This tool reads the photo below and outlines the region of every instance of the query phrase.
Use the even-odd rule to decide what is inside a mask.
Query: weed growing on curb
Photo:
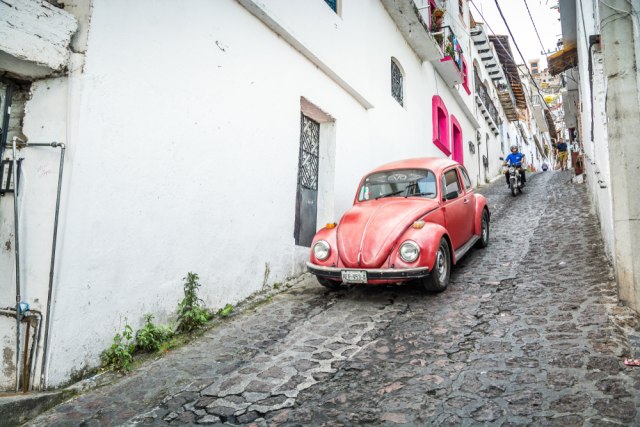
[[[133,353],[135,349],[135,344],[133,338],[133,330],[125,318],[125,325],[122,333],[118,332],[114,337],[114,342],[110,347],[101,354],[101,359],[104,367],[110,368],[122,372],[130,370],[133,357]]]
[[[228,317],[234,310],[234,307],[230,304],[226,304],[225,307],[218,310],[217,315],[224,318],[224,317]]]
[[[209,312],[203,307],[204,303],[197,295],[197,291],[200,286],[198,282],[199,278],[197,274],[189,272],[183,280],[185,281],[184,286],[184,297],[178,306],[178,319],[177,332],[190,332],[204,325],[210,318]]]
[[[168,340],[173,336],[173,332],[169,327],[156,325],[152,322],[153,318],[153,314],[147,314],[144,316],[145,322],[144,327],[136,332],[136,348],[141,351],[152,352],[158,351],[163,343]]]

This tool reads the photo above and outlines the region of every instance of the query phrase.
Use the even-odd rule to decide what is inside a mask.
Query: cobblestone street
[[[270,302],[231,317],[193,343],[144,366],[116,382],[88,392],[28,422],[28,426],[99,425],[254,424],[259,426],[338,425],[410,425],[569,426],[640,425],[640,367],[624,366],[624,357],[640,357],[640,322],[633,312],[618,304],[612,272],[604,254],[596,216],[591,212],[585,184],[573,184],[571,172],[548,172],[531,175],[523,194],[513,199],[502,179],[484,188],[492,213],[490,245],[485,249],[473,249],[453,271],[449,288],[441,294],[426,294],[417,286],[386,287],[358,286],[329,293],[307,274],[289,289],[274,296]]]

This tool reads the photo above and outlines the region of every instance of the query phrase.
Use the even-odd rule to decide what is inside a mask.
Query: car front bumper
[[[368,280],[401,280],[416,279],[428,276],[430,274],[428,267],[397,269],[370,269],[364,268],[360,269],[356,268],[344,268],[320,266],[309,262],[306,263],[309,272],[315,275],[329,279],[342,280],[342,271],[366,271]]]

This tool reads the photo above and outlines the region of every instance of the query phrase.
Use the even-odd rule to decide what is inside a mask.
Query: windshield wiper
[[[405,191],[405,189],[390,193],[376,197],[375,200],[379,200],[378,199],[392,196],[397,195]]]
[[[405,198],[410,197],[430,196],[435,196],[435,193],[429,192],[421,192],[419,193],[415,193],[406,195]]]

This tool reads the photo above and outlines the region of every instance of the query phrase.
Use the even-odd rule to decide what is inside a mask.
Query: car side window
[[[470,179],[466,170],[462,167],[460,167],[461,175],[462,175],[465,187],[466,190],[470,190],[472,187],[472,185]]]
[[[461,192],[460,184],[458,179],[458,175],[455,169],[452,169],[445,172],[443,176],[443,186],[444,190],[443,192],[446,197],[449,193],[456,192],[458,196]]]

